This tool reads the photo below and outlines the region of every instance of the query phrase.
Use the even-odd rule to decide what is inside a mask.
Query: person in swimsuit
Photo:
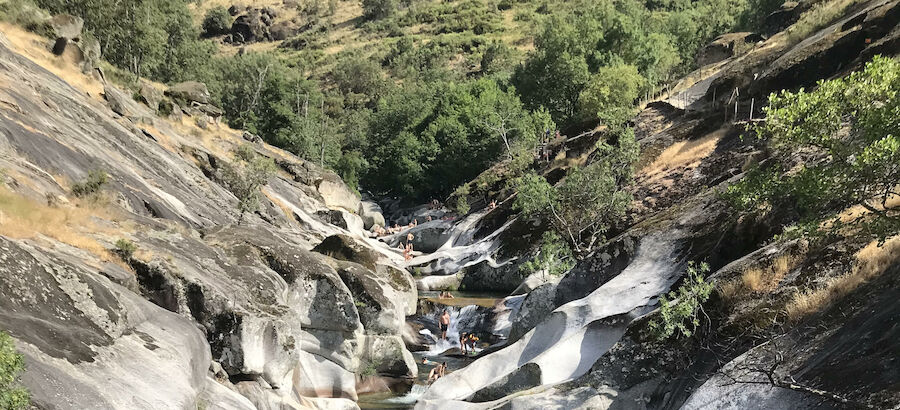
[[[446,339],[447,330],[449,329],[450,321],[450,315],[448,311],[444,310],[441,315],[439,319],[439,323],[441,332],[441,338]]]

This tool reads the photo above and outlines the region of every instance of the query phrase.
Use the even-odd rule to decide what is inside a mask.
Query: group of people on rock
[[[386,228],[376,224],[372,227],[371,231],[377,236],[382,236],[389,235],[401,232],[406,229],[416,227],[418,223],[417,219],[412,219],[414,220],[407,225],[402,226],[395,223],[394,225]],[[431,220],[429,216],[428,221]]]
[[[462,332],[459,338],[460,349],[463,355],[467,355],[471,353],[475,354],[475,347],[479,339],[474,333],[470,333]]]

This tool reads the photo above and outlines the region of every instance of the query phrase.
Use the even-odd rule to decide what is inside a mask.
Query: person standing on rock
[[[448,310],[444,310],[441,315],[439,321],[441,333],[441,338],[446,340],[447,336],[447,330],[449,329],[450,321],[450,315]]]

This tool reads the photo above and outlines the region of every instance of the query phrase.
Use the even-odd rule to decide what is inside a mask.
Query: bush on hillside
[[[226,34],[230,31],[233,21],[233,19],[227,10],[222,6],[216,6],[207,11],[202,23],[203,33],[208,36],[214,36]]]
[[[547,275],[559,275],[568,272],[575,264],[574,257],[567,243],[556,233],[552,231],[546,231],[542,236],[541,241],[541,245],[536,255],[530,260],[520,265],[520,268],[526,276],[540,271]]]
[[[251,146],[243,145],[234,150],[235,160],[223,166],[221,177],[226,186],[237,198],[239,202],[238,208],[240,212],[239,224],[242,220],[245,213],[258,211],[260,204],[261,188],[267,184],[268,180],[274,173],[276,169],[274,162],[270,159],[263,157],[255,152]]]
[[[709,265],[705,263],[697,265],[690,261],[687,271],[687,276],[683,284],[675,291],[670,292],[660,298],[659,318],[650,322],[650,331],[657,340],[662,341],[674,336],[692,337],[700,323],[703,303],[709,298],[714,287],[714,283],[706,281],[704,277],[709,271]]]
[[[391,16],[396,12],[397,6],[397,0],[361,0],[364,16],[368,19],[382,19]]]
[[[127,70],[139,77],[145,77],[164,82],[175,82],[189,80],[205,69],[215,51],[215,46],[212,42],[199,40],[200,29],[194,23],[186,2],[179,0],[147,0],[138,2],[111,0],[37,0],[38,5],[54,14],[67,13],[84,18],[84,28],[95,36],[101,45],[103,58],[114,65]]]
[[[20,385],[19,378],[21,374],[25,369],[24,357],[15,351],[15,346],[12,339],[6,332],[0,331],[0,408],[7,410],[16,410],[28,408],[30,403],[30,395],[28,391]]]
[[[73,195],[77,197],[86,197],[98,194],[101,190],[109,181],[109,176],[104,170],[91,170],[84,180],[74,183],[71,189]]]
[[[579,103],[585,119],[599,118],[605,125],[613,127],[620,125],[632,117],[636,111],[634,104],[636,100],[645,86],[645,80],[634,65],[620,65],[612,67],[601,67],[593,76],[579,97]]]

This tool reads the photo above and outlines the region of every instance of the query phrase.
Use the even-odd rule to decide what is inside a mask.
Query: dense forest
[[[619,127],[630,116],[636,103],[666,87],[670,81],[692,69],[697,49],[719,34],[760,24],[760,18],[781,5],[771,1],[720,0],[684,1],[498,1],[472,0],[454,4],[419,0],[364,0],[360,16],[347,20],[365,41],[328,41],[340,28],[334,24],[336,13],[361,5],[311,0],[290,3],[303,29],[276,47],[234,47],[221,41],[235,19],[221,6],[175,0],[128,1],[96,0],[30,0],[33,6],[5,6],[7,16],[27,26],[31,9],[41,8],[52,13],[70,13],[84,18],[86,31],[99,41],[111,75],[136,89],[141,77],[168,84],[189,80],[204,81],[231,126],[258,134],[270,143],[336,170],[349,183],[376,194],[402,196],[412,199],[442,198],[499,159],[530,156],[540,140],[558,129],[570,134],[601,125]]]

